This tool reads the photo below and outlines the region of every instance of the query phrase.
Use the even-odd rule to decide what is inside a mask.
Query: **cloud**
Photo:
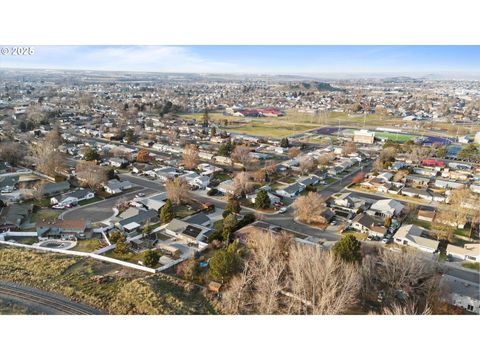
[[[35,46],[35,55],[31,56],[3,59],[1,65],[7,67],[24,67],[70,69],[129,71],[187,72],[230,72],[238,70],[238,66],[232,63],[213,61],[203,57],[186,47],[176,46]]]

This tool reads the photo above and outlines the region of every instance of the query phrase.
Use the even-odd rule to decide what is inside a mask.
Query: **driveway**
[[[83,206],[73,208],[63,212],[60,216],[61,219],[71,220],[72,219],[78,219],[83,218],[88,220],[93,223],[102,221],[107,219],[114,215],[113,207],[114,207],[120,199],[130,200],[134,198],[136,193],[142,192],[148,195],[154,193],[155,191],[147,189],[148,190],[142,189],[136,191],[118,195],[111,198]]]

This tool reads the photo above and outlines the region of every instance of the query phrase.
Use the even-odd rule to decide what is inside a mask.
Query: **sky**
[[[0,55],[0,67],[11,68],[28,68],[124,71],[180,72],[195,73],[237,73],[260,74],[293,74],[386,73],[405,74],[450,74],[454,73],[471,74],[480,74],[480,46],[309,46],[160,46],[33,46],[35,54],[27,56]]]

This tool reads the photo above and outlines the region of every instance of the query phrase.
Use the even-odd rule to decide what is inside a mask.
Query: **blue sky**
[[[127,71],[188,72],[213,73],[256,73],[281,74],[371,73],[469,73],[480,74],[480,46],[34,46],[35,54],[31,56],[0,56],[0,67],[63,69],[112,70]]]

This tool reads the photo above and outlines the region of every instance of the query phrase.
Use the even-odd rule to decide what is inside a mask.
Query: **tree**
[[[388,228],[391,226],[392,222],[392,218],[390,217],[386,217],[384,221],[384,225],[387,229]]]
[[[208,273],[209,277],[216,281],[221,283],[225,283],[229,281],[232,276],[239,270],[240,264],[240,259],[237,253],[235,246],[231,246],[235,243],[231,243],[226,249],[221,249],[215,252],[209,262],[209,268]]]
[[[299,159],[299,163],[298,167],[299,167],[301,173],[303,174],[308,171],[308,172],[314,170],[316,166],[316,164],[314,160],[309,156],[303,156],[303,157]]]
[[[365,173],[363,172],[358,172],[352,179],[352,183],[357,184],[362,183],[365,178]]]
[[[128,128],[125,132],[124,139],[126,140],[127,144],[130,144],[134,142],[134,132],[132,128]]]
[[[101,166],[97,165],[91,161],[82,161],[77,163],[76,168],[76,176],[79,181],[83,184],[89,187],[92,191],[96,191],[100,190],[103,185],[108,181],[108,170]]]
[[[181,276],[185,279],[189,281],[194,281],[195,278],[199,271],[198,261],[194,258],[190,258],[178,265],[177,268],[176,273]]]
[[[229,139],[228,141],[220,145],[218,152],[218,155],[222,156],[226,156],[226,157],[230,156],[235,147],[235,146]]]
[[[234,178],[234,191],[236,195],[244,196],[247,193],[253,188],[253,184],[250,178],[250,174],[246,172],[242,171],[236,174]]]
[[[187,144],[185,148],[183,154],[182,159],[183,157],[183,165],[184,165],[186,169],[191,170],[195,169],[198,165],[199,161],[199,154],[198,147],[194,144]]]
[[[136,161],[139,162],[143,163],[147,163],[151,161],[151,158],[148,150],[144,149],[141,149],[138,153],[136,157]]]
[[[347,141],[349,142],[345,142],[342,147],[342,153],[344,156],[347,155],[354,153],[357,151],[357,148],[355,143],[351,141]]]
[[[111,243],[115,244],[117,243],[119,239],[126,240],[126,239],[125,235],[121,232],[117,230],[118,231],[111,232],[109,235],[109,239]]]
[[[143,261],[144,265],[148,267],[153,268],[157,266],[159,262],[160,257],[158,253],[156,251],[152,250],[148,250],[144,252]]]
[[[0,160],[8,163],[13,166],[17,166],[23,159],[25,155],[25,152],[22,147],[19,143],[11,142],[4,142],[0,144]]]
[[[65,168],[65,158],[64,154],[60,152],[58,148],[61,144],[57,131],[54,131],[47,134],[47,136],[42,140],[35,144],[31,144],[30,148],[30,152],[36,166],[36,170],[49,176],[54,176],[62,172]]]
[[[126,241],[126,237],[124,235],[123,237],[119,237],[116,242],[116,246],[115,247],[114,252],[118,254],[125,254],[129,252],[129,245]]]
[[[347,234],[339,241],[332,247],[332,251],[335,257],[336,258],[342,260],[346,262],[361,262],[362,257],[361,250],[361,244],[353,234]]]
[[[184,202],[188,201],[190,198],[189,190],[189,186],[187,182],[182,178],[178,177],[174,179],[168,179],[165,183],[165,187],[167,194],[168,199],[170,199],[173,204],[178,205],[182,204]]]
[[[255,200],[255,207],[258,209],[266,209],[270,207],[271,203],[270,199],[268,195],[267,191],[262,189],[257,194]]]
[[[161,208],[160,213],[160,219],[162,223],[168,223],[173,220],[174,216],[174,212],[173,208],[172,203],[169,199],[167,199],[163,207]]]
[[[293,202],[292,206],[294,210],[294,215],[298,220],[308,224],[325,224],[326,220],[323,215],[324,211],[326,210],[325,199],[317,193],[313,192],[308,192],[305,196],[300,196]]]
[[[298,147],[290,147],[288,151],[288,158],[291,159],[292,159],[298,156],[301,152],[300,148]]]
[[[209,126],[209,119],[210,119],[208,110],[209,109],[205,108],[202,118],[203,124],[201,125],[205,128],[208,128]]]
[[[239,145],[241,146],[236,146],[233,150],[231,154],[232,159],[236,162],[240,163],[245,167],[247,167],[252,159],[250,155],[250,149],[248,146],[244,145]]]
[[[87,161],[95,161],[100,160],[100,155],[95,148],[91,147],[86,147],[84,151],[84,160]]]
[[[280,146],[284,148],[288,148],[290,146],[288,138],[282,138],[280,144]]]
[[[225,211],[229,211],[230,213],[234,213],[236,214],[240,213],[241,209],[241,207],[239,201],[234,199],[235,198],[231,197],[228,200],[227,204],[225,207]]]
[[[210,135],[211,137],[215,137],[216,135],[216,127],[212,127],[210,131]]]

